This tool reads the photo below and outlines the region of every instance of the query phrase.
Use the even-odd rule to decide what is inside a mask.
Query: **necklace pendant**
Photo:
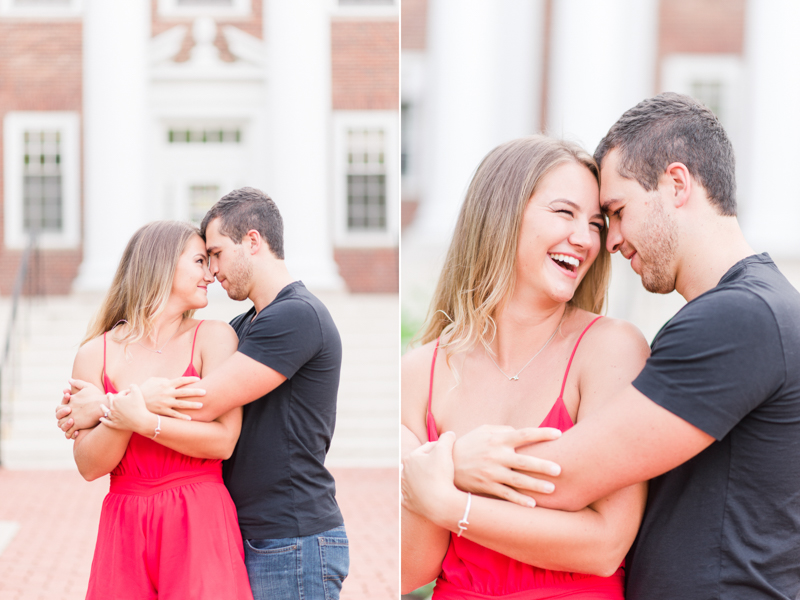
[[[517,381],[519,380],[519,376],[517,375],[515,375],[511,377],[510,376],[509,381]]]
[[[163,352],[160,350],[156,350],[156,353],[160,354]]]

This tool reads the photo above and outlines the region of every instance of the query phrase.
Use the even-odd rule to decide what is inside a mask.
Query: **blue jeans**
[[[343,582],[349,571],[349,555],[348,542],[344,525],[312,536],[277,539],[245,540],[245,561],[253,594],[255,600],[338,600]]]

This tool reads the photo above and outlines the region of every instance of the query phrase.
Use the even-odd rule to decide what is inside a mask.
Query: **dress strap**
[[[576,343],[569,360],[565,374],[563,380],[561,390],[558,398],[563,400],[563,395],[571,365],[572,362],[579,345],[582,339],[586,333],[602,316],[598,316],[589,323],[580,335]]]
[[[201,320],[198,324],[195,330],[190,360],[190,364],[193,364],[193,358],[195,347],[197,332],[198,331],[200,326],[204,321],[205,320]]]
[[[103,356],[103,376],[104,384],[105,386],[105,381],[107,377],[106,364],[106,338],[107,332],[103,332],[103,338],[104,342],[103,343],[104,347]],[[103,390],[106,391],[108,390]]]
[[[426,416],[426,423],[428,435],[428,441],[436,441],[438,437],[435,420],[432,413],[432,397],[434,373],[440,338],[437,338],[432,359],[428,402]]]

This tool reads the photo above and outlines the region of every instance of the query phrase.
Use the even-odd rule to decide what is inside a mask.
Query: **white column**
[[[524,0],[429,0],[427,78],[422,131],[424,135],[420,159],[422,184],[420,209],[412,228],[405,234],[403,243],[436,244],[446,246],[450,239],[460,206],[472,175],[483,157],[499,143],[535,132],[538,126],[542,54],[543,2]]]
[[[624,111],[655,93],[655,80],[658,4],[657,0],[605,0],[601,2],[588,2],[584,0],[557,0],[552,2],[551,47],[547,114],[549,134],[579,142],[591,153],[608,130]]]
[[[313,288],[342,289],[344,285],[333,257],[332,217],[330,173],[331,65],[330,19],[327,3],[316,0],[273,0],[265,2],[264,33],[268,56],[267,68],[270,180],[265,190],[276,202],[284,219],[286,261],[292,275]]]
[[[748,241],[757,252],[768,251],[774,258],[800,258],[800,191],[793,179],[797,171],[796,146],[800,130],[800,116],[797,109],[797,99],[800,95],[800,38],[795,34],[800,28],[800,4],[792,0],[772,0],[768,2],[748,2],[745,22],[746,88],[750,91],[746,154],[736,158],[748,168],[745,187],[739,194],[747,199],[741,217]]]
[[[108,288],[123,250],[132,233],[147,220],[146,216],[147,94],[147,46],[150,34],[150,2],[139,0],[85,0],[85,14],[83,22],[84,166],[84,258],[74,285],[76,290],[103,290]]]

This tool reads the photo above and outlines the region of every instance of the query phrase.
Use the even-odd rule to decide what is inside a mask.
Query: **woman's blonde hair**
[[[125,333],[116,340],[131,345],[151,334],[155,321],[165,308],[171,291],[178,260],[192,236],[199,236],[199,230],[190,224],[176,221],[155,221],[142,226],[128,242],[110,288],[106,295],[100,308],[89,326],[82,344],[110,330],[122,321],[128,322]],[[184,318],[192,317],[194,309],[183,313]]]
[[[558,166],[571,161],[585,166],[599,182],[598,166],[589,154],[577,145],[570,142],[534,135],[505,143],[492,150],[480,164],[468,189],[424,327],[419,336],[421,342],[426,343],[446,334],[449,355],[470,350],[480,341],[487,348],[497,330],[493,317],[505,301],[512,296],[516,281],[517,251],[523,213],[540,180]],[[610,256],[605,246],[607,232],[605,226],[601,234],[601,249],[595,261],[588,271],[568,305],[599,314],[604,308],[610,274]]]

